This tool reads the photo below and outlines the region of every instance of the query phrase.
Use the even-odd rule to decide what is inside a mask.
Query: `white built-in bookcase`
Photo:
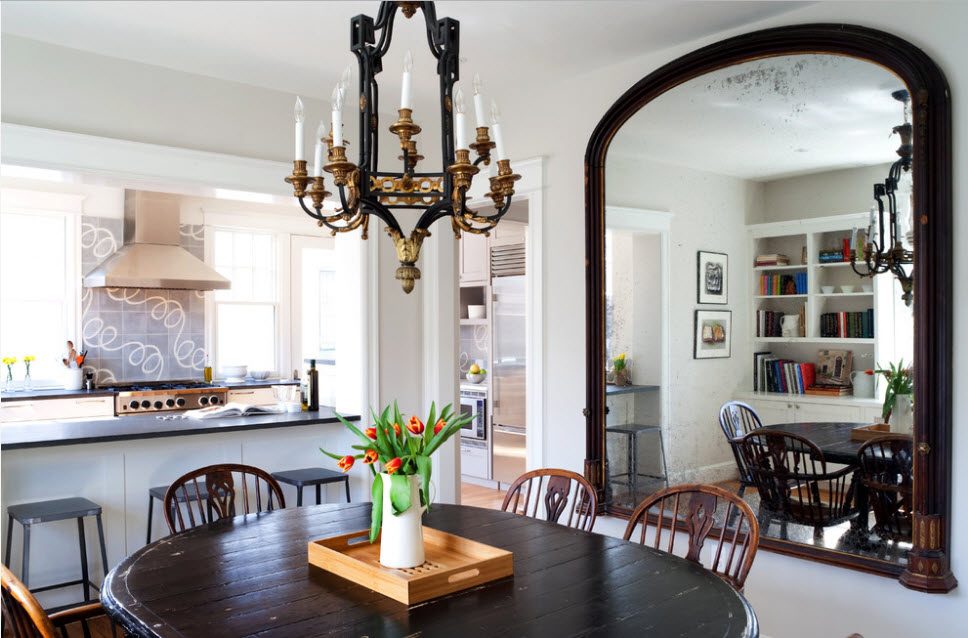
[[[749,225],[749,252],[745,267],[749,272],[750,300],[751,306],[749,332],[752,343],[752,352],[771,351],[779,357],[806,362],[816,362],[818,350],[827,348],[853,350],[854,370],[863,370],[894,359],[896,299],[893,278],[889,275],[881,275],[872,279],[859,277],[848,263],[820,264],[819,250],[840,247],[842,238],[850,236],[853,228],[866,229],[868,212],[753,225]],[[825,338],[820,336],[820,315],[827,312],[857,312],[874,308],[874,338]],[[805,337],[756,337],[756,313],[761,310],[795,314],[801,306],[805,306]],[[807,276],[807,293],[800,295],[759,295],[759,276],[766,274],[793,274],[805,272]],[[757,254],[783,253],[790,258],[790,265],[753,267]],[[849,293],[840,292],[840,285],[856,285],[857,291]],[[752,388],[752,360],[745,388]],[[834,293],[823,294],[821,286],[836,286]],[[806,246],[807,264],[801,264],[801,252]],[[865,284],[874,286],[872,292],[863,292],[860,287]]]

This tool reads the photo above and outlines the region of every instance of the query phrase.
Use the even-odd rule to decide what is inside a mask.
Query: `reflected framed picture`
[[[725,310],[695,310],[695,338],[694,359],[729,358],[731,349],[731,311]]]
[[[728,303],[728,254],[705,251],[697,251],[697,304],[717,304],[724,305]]]

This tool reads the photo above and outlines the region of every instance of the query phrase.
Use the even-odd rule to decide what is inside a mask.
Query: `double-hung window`
[[[231,281],[231,289],[217,290],[214,295],[215,359],[216,369],[228,365],[247,365],[250,370],[279,370],[278,336],[279,324],[278,258],[275,235],[268,232],[216,228],[213,232],[213,261],[217,271]]]

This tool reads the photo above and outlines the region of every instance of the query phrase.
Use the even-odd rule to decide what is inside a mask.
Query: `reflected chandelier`
[[[448,217],[457,240],[463,232],[487,235],[508,211],[518,175],[512,171],[502,137],[497,106],[492,101],[490,128],[485,119],[481,81],[475,75],[473,99],[476,113],[476,142],[467,145],[464,121],[465,103],[462,88],[454,88],[459,78],[459,21],[449,18],[436,19],[435,2],[382,2],[376,19],[362,14],[351,19],[351,50],[359,63],[359,164],[348,161],[342,133],[342,113],[350,74],[348,68],[333,92],[330,136],[326,137],[322,123],[317,131],[313,175],[309,177],[303,151],[303,106],[297,97],[295,113],[296,127],[295,159],[292,174],[285,178],[305,212],[333,234],[359,229],[366,240],[370,214],[382,220],[394,244],[400,264],[395,273],[405,292],[410,293],[421,273],[416,265],[423,240],[430,235],[429,228],[436,221]],[[416,137],[422,130],[413,120],[411,80],[412,56],[408,51],[404,64],[398,118],[388,129],[399,138],[401,172],[379,171],[379,111],[377,75],[382,71],[383,59],[390,45],[397,9],[408,19],[419,9],[423,12],[429,49],[436,59],[439,78],[442,164],[440,172],[416,172],[416,165],[424,158],[418,153]],[[481,163],[489,167],[493,148],[497,157],[497,172],[490,179],[490,191],[485,195],[493,201],[494,211],[486,214],[467,209],[467,192]],[[338,191],[339,205],[332,215],[323,211],[323,200],[331,194],[325,190],[322,169],[331,174]],[[392,212],[398,208],[422,211],[413,230],[407,236]],[[328,147],[328,163],[322,163],[322,144]],[[476,160],[470,162],[470,149],[476,151]]]
[[[870,211],[870,219],[862,252],[864,265],[858,268],[856,253],[851,255],[851,267],[859,276],[872,278],[877,275],[892,272],[902,287],[902,298],[909,307],[913,300],[913,205],[910,173],[913,153],[910,96],[908,90],[899,90],[892,93],[892,97],[903,103],[904,122],[893,128],[893,133],[900,135],[901,143],[896,152],[900,158],[891,165],[887,179],[882,183],[874,183],[874,194],[875,204]],[[902,201],[899,209],[898,194]]]

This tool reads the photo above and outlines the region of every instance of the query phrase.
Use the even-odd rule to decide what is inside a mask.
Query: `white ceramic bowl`
[[[473,374],[469,372],[466,375],[467,380],[473,383],[482,383],[486,377],[486,373]]]
[[[267,379],[270,375],[271,371],[265,370],[253,370],[249,371],[249,375],[252,379],[257,380],[262,380]]]
[[[485,305],[468,305],[468,319],[481,319],[485,318]]]
[[[227,378],[245,378],[247,371],[247,365],[228,365],[220,367],[220,371],[223,376]]]
[[[842,293],[852,293],[856,291],[857,286],[853,285],[841,285],[840,288]]]
[[[860,287],[862,288],[863,292],[868,293],[872,293],[873,291],[873,285],[869,284],[865,284]]]
[[[821,286],[821,290],[823,294],[830,294],[834,293],[835,289],[835,286]]]

